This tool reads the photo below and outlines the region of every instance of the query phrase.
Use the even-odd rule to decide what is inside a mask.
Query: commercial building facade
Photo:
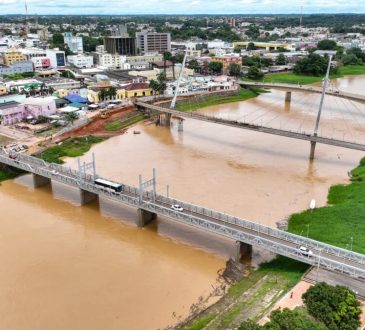
[[[73,35],[73,33],[71,32],[65,32],[64,35],[64,42],[72,52],[77,53],[82,53],[83,51],[83,41],[82,37]]]
[[[104,47],[106,52],[111,54],[115,54],[133,56],[137,54],[136,39],[137,38],[129,37],[105,37],[104,40]]]
[[[0,65],[0,75],[9,75],[26,73],[35,71],[34,70],[33,63],[30,61],[24,61],[20,62],[15,62],[9,65]]]
[[[137,45],[138,51],[143,53],[154,52],[161,52],[171,51],[171,38],[170,33],[143,32],[136,32]]]
[[[5,65],[9,65],[16,62],[20,62],[25,61],[25,58],[23,54],[19,51],[13,48],[8,50],[4,53],[4,63]]]
[[[91,68],[93,65],[93,58],[92,56],[76,55],[70,55],[72,56],[67,56],[67,59],[68,63],[73,65],[78,68]]]

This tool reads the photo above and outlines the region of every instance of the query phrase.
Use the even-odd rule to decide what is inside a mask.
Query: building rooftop
[[[29,97],[24,100],[23,103],[29,105],[42,105],[47,104],[53,101],[54,103],[54,98],[52,97],[42,97],[44,98],[39,97],[35,98],[36,97]]]
[[[5,109],[12,108],[16,106],[20,105],[20,103],[15,101],[7,101],[9,102],[0,103],[0,110]]]

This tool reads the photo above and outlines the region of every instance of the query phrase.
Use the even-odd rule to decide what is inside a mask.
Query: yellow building
[[[7,90],[6,86],[0,85],[0,96],[5,95],[7,94]]]
[[[290,44],[283,43],[267,42],[252,42],[247,41],[243,42],[234,42],[233,45],[235,47],[237,46],[246,47],[251,43],[253,43],[255,47],[262,49],[268,50],[268,51],[272,50],[276,50],[279,48],[283,48],[289,50],[292,48]]]
[[[26,59],[25,57],[21,52],[14,48],[10,48],[12,49],[7,50],[4,55],[4,63],[5,65],[9,65],[15,62],[19,62],[27,60]]]
[[[125,98],[132,98],[137,97],[150,96],[155,94],[155,92],[150,88],[148,83],[133,83],[125,87],[125,92],[124,94]]]

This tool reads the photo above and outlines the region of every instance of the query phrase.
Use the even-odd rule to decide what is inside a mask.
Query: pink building
[[[25,106],[22,104],[18,102],[14,101],[10,101],[8,102],[0,103],[0,119],[1,125],[10,125],[15,124],[19,122],[24,118],[25,112]]]
[[[52,115],[56,113],[56,106],[55,99],[52,97],[43,97],[45,98],[37,97],[38,98],[29,97],[24,100],[23,103],[25,107],[25,117],[29,119],[32,118],[36,118],[40,116],[48,116]]]

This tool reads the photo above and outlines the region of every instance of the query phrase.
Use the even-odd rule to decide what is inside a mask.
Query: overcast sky
[[[29,14],[130,14],[252,14],[257,13],[266,14],[289,13],[300,13],[300,7],[303,6],[303,13],[365,13],[365,0],[255,0],[27,0]],[[0,14],[25,14],[25,9],[24,0],[0,0]]]

